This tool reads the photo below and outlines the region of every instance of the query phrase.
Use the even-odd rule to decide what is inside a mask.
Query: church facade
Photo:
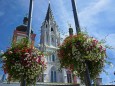
[[[45,20],[42,24],[41,29],[40,44],[40,50],[44,52],[48,53],[48,54],[45,59],[47,63],[47,68],[44,72],[42,76],[42,80],[40,81],[47,82],[60,82],[69,83],[73,82],[73,80],[72,75],[70,71],[66,69],[63,69],[59,70],[59,62],[57,54],[58,45],[60,44],[60,34],[58,30],[58,25],[57,25],[55,20],[54,19],[50,5],[51,4],[49,4],[47,12],[45,19]]]

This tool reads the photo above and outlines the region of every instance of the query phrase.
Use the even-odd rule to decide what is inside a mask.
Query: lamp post
[[[73,12],[75,22],[76,32],[79,33],[81,31],[80,28],[78,17],[76,8],[75,1],[76,0],[71,0],[72,4]]]
[[[72,4],[73,12],[75,23],[77,35],[81,30],[80,29],[80,25],[79,24],[77,12],[76,7],[75,0],[71,0]],[[85,78],[85,82],[86,86],[91,86],[90,73],[89,75],[88,63],[89,62],[85,61],[86,66],[85,75],[84,73]]]
[[[29,11],[28,21],[27,34],[29,40],[31,36],[31,28],[32,18],[33,6],[33,0],[30,0]]]
[[[31,40],[31,29],[32,17],[33,5],[33,0],[30,0],[29,11],[28,21],[27,32],[27,36],[28,40]],[[26,86],[26,84],[25,75],[22,76],[22,77],[20,86]]]

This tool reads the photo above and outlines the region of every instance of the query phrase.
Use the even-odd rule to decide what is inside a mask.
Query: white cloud
[[[57,20],[59,20],[59,25],[61,27],[62,32],[67,33],[68,31],[69,26],[68,23],[70,23],[72,27],[74,28],[73,13],[72,13],[72,10],[70,8],[71,3],[69,3],[69,0],[68,1],[64,1],[64,0],[57,0],[55,2],[54,5],[56,5],[58,7],[56,8],[57,10],[56,11],[55,10],[52,10],[57,13],[54,13],[55,15],[54,16]],[[68,6],[69,6],[69,9],[68,9]],[[58,19],[56,17],[58,17]],[[74,32],[76,32],[75,30]],[[57,4],[58,3],[58,4]],[[68,3],[69,3],[69,4]],[[58,9],[57,8],[58,8]]]
[[[110,2],[110,0],[97,0],[90,2],[88,6],[83,9],[79,14],[79,17],[81,18],[79,18],[81,22],[81,23],[84,27],[85,24],[85,26],[90,25],[92,25],[99,21],[100,20],[96,20],[95,17],[97,15],[101,12],[107,9],[108,6],[107,6]]]

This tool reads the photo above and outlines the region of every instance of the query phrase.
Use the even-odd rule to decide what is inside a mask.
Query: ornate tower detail
[[[44,22],[42,24],[41,29],[41,33],[40,46],[41,44],[40,48],[41,50],[48,53],[48,56],[46,58],[47,64],[47,68],[45,72],[44,70],[44,82],[65,82],[64,77],[64,73],[63,75],[64,71],[62,71],[64,70],[60,71],[57,69],[59,68],[57,64],[58,64],[58,61],[57,52],[56,52],[58,48],[58,46],[60,43],[60,34],[58,30],[58,27],[54,19],[54,17],[52,13],[51,7],[50,6],[50,2],[48,8]]]
[[[26,17],[24,17],[23,22],[23,24],[19,26],[16,27],[16,30],[14,30],[13,39],[13,43],[15,43],[19,41],[23,38],[26,38],[27,36],[27,32],[28,18]],[[31,31],[31,43],[33,47],[35,39],[36,34],[33,33],[33,31]]]
[[[50,4],[49,4],[47,12],[45,19],[46,20],[42,23],[41,30],[41,35],[40,44],[44,46],[48,46],[57,47],[58,45],[59,43],[60,45],[60,35],[58,31],[58,27],[55,21],[54,20],[54,19],[51,8],[50,9]],[[44,51],[45,48],[42,47],[42,51]]]

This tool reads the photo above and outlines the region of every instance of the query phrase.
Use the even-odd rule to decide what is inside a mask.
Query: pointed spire
[[[51,8],[50,5],[50,0],[49,0],[49,4],[46,16],[45,21],[46,19],[49,23],[49,19],[53,17],[52,14]]]

